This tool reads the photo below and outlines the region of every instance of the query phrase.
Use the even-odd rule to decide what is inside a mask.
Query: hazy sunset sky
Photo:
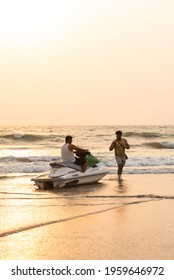
[[[5,0],[0,0],[0,102],[1,106],[0,115],[0,125],[107,125],[174,124],[174,0]]]

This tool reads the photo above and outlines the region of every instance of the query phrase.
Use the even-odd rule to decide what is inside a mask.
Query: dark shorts
[[[81,166],[85,164],[84,163],[87,161],[83,158],[75,158],[75,162],[74,163]]]

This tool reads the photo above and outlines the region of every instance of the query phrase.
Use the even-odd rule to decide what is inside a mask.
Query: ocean
[[[89,149],[91,153],[105,163],[109,170],[109,173],[116,173],[116,165],[113,152],[108,151],[110,144],[115,138],[115,131],[119,129],[123,131],[123,135],[127,140],[131,148],[126,152],[129,158],[124,169],[124,174],[147,174],[170,173],[174,173],[174,126],[82,126],[65,126],[63,127],[59,126],[55,127],[49,126],[44,127],[0,127],[0,178],[11,176],[19,176],[28,174],[39,173],[47,170],[50,168],[49,163],[50,161],[59,160],[61,161],[60,152],[60,147],[63,145],[65,136],[69,134],[73,136],[73,143],[78,146]]]

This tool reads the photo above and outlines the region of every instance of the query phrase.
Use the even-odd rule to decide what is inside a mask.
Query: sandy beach
[[[56,191],[44,191],[40,192],[32,190],[31,193],[19,194],[17,198],[4,193],[4,201],[2,198],[0,208],[1,220],[0,243],[1,260],[174,260],[174,243],[173,239],[174,225],[174,191],[173,186],[174,178],[174,174],[140,175],[135,175],[124,175],[124,179],[120,184],[116,179],[116,175],[107,175],[99,185],[87,186]],[[38,199],[33,199],[36,195]]]

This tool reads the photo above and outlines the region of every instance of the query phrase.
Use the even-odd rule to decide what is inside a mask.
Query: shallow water
[[[115,175],[109,174],[100,183],[84,186],[80,186],[57,189],[45,190],[36,190],[28,175],[22,177],[9,178],[0,182],[0,213],[2,222],[0,232],[0,237],[8,236],[20,232],[34,228],[41,227],[51,224],[58,223],[83,217],[117,208],[121,206],[128,205],[132,203],[143,203],[149,201],[164,199],[174,199],[174,189],[170,187],[173,183],[173,175],[163,174],[165,185],[161,185],[160,178],[158,182],[158,175],[135,175],[125,175],[123,181],[118,182]],[[136,183],[134,180],[136,177]]]

